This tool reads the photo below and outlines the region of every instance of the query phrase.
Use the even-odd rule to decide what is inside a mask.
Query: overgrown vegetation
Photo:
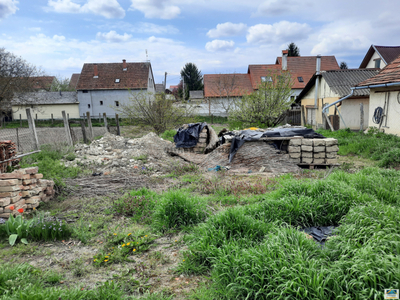
[[[378,166],[388,168],[397,168],[400,164],[400,137],[395,135],[382,133],[375,129],[371,128],[365,135],[363,132],[353,132],[348,129],[332,132],[328,130],[318,130],[318,132],[327,137],[332,137],[338,139],[339,147],[338,155],[358,155],[365,158],[369,158],[378,162]]]

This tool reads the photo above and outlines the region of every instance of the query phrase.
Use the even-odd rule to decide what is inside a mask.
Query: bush
[[[182,229],[187,226],[191,226],[204,221],[207,215],[206,206],[206,202],[200,198],[192,196],[189,193],[178,190],[173,190],[163,194],[156,208],[153,218],[153,222],[152,224],[155,229],[163,232],[172,229]]]
[[[131,217],[136,222],[144,223],[149,224],[151,221],[151,217],[155,206],[157,202],[157,197],[158,195],[154,192],[145,188],[139,189],[141,190],[132,191],[125,195],[121,198],[113,202],[113,207],[117,213],[127,216]]]
[[[67,159],[65,160],[72,161],[76,159],[76,155],[72,153],[68,154],[65,158]]]

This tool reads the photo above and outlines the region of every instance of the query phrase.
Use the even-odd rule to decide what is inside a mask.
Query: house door
[[[316,125],[316,109],[314,108],[307,108],[307,123],[308,125],[312,125],[312,126]]]

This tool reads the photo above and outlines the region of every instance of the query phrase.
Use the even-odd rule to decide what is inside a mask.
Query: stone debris
[[[118,173],[122,171],[136,172],[149,171],[153,173],[161,174],[172,158],[167,154],[167,150],[174,147],[174,144],[159,137],[152,132],[140,138],[131,139],[107,133],[100,139],[93,141],[90,145],[82,144],[75,145],[75,152],[76,158],[72,161],[65,160],[65,166],[83,166],[91,168],[97,173],[102,172],[103,175]]]
[[[0,218],[8,218],[11,214],[16,215],[20,214],[19,209],[23,209],[24,213],[32,211],[35,208],[39,206],[39,202],[48,202],[53,198],[55,193],[54,188],[54,182],[51,180],[44,180],[42,174],[38,174],[38,167],[31,167],[29,168],[21,169],[14,171],[11,173],[4,173],[0,174]]]
[[[299,163],[312,164],[324,164],[328,165],[337,164],[338,141],[333,138],[326,138],[324,139],[304,139],[298,140],[292,139],[289,143],[288,151],[290,158],[298,160]]]

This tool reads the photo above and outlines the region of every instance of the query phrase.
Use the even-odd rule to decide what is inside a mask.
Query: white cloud
[[[310,1],[301,1],[303,2],[292,0],[267,0],[260,4],[257,10],[257,13],[254,14],[254,16],[260,16],[264,15],[271,16],[275,16],[293,13],[294,12],[298,12],[298,10],[305,7],[308,7],[313,4],[308,2]]]
[[[146,18],[174,19],[179,15],[181,11],[179,7],[170,3],[173,1],[165,0],[131,0],[132,4],[130,10],[136,10],[140,11],[144,14]]]
[[[17,5],[19,2],[15,0],[0,0],[0,20],[1,20],[9,16],[10,15],[15,14],[18,9]]]
[[[54,35],[53,38],[53,40],[60,42],[61,42],[65,40],[65,37],[64,36]]]
[[[235,44],[233,41],[219,40],[213,40],[213,41],[206,43],[205,47],[207,51],[212,52],[221,51],[225,51],[233,49]]]
[[[250,43],[266,44],[273,43],[285,42],[298,41],[307,38],[311,30],[310,26],[307,24],[302,24],[295,22],[281,21],[272,25],[268,24],[260,24],[253,26],[248,29],[247,40]]]
[[[141,22],[134,25],[133,25],[131,30],[132,32],[143,33],[167,34],[175,34],[179,33],[179,29],[171,25],[169,25],[163,26],[152,23],[145,22]]]
[[[218,24],[215,29],[212,29],[208,31],[207,36],[211,38],[216,38],[230,36],[235,36],[240,35],[246,32],[247,28],[247,24],[239,23],[235,24],[230,22],[225,22],[227,23]]]
[[[53,11],[61,13],[93,13],[108,18],[123,18],[125,15],[125,11],[120,5],[117,0],[89,0],[83,5],[78,4],[69,0],[49,0],[48,5]]]
[[[115,43],[124,42],[128,41],[132,36],[132,35],[125,33],[122,35],[118,34],[117,32],[112,30],[111,32],[105,33],[98,32],[96,36],[96,38],[100,40],[104,40],[108,42],[112,42]]]

